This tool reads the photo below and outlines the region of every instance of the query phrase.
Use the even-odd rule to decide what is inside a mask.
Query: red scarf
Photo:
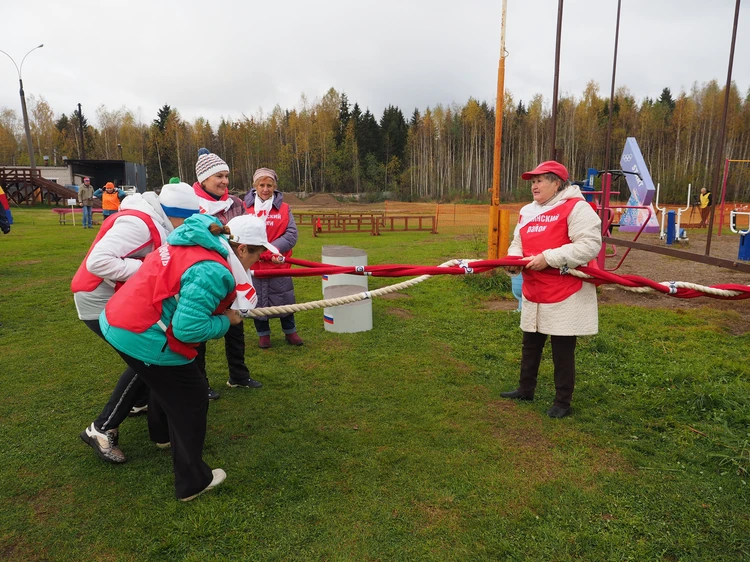
[[[206,214],[212,216],[216,216],[227,212],[234,202],[230,199],[228,189],[225,188],[225,192],[221,197],[217,198],[206,192],[202,185],[197,181],[193,186],[195,194],[201,199],[199,204],[201,214]]]

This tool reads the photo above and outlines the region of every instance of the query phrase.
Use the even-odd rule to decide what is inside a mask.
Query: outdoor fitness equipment
[[[750,232],[750,212],[732,210],[730,213],[730,228],[733,233],[740,233],[740,241],[738,253],[738,260],[746,261],[750,261],[750,238],[747,236]],[[748,227],[744,230],[737,230],[737,216],[745,216],[748,220]]]
[[[667,215],[667,209],[659,207],[659,203],[660,183],[656,186],[656,195],[654,207],[661,213],[660,239],[664,239],[666,234],[667,244],[671,245],[672,241],[688,241],[687,232],[683,229],[681,229],[681,219],[682,213],[690,209],[691,193],[691,183],[688,184],[687,197],[687,203],[685,208],[678,209],[676,212],[676,220],[672,225],[675,229],[673,233],[665,233],[665,218]]]

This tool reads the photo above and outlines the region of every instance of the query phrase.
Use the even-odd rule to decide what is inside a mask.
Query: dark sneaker
[[[245,381],[239,382],[232,381],[231,379],[227,381],[227,386],[231,388],[245,387],[250,388],[259,388],[263,386],[262,383],[251,378],[249,378]]]
[[[300,346],[304,345],[304,342],[296,332],[295,333],[287,334],[285,336],[287,342],[292,345],[296,346]]]
[[[208,399],[211,401],[219,399],[220,397],[219,393],[209,387],[208,392]]]
[[[139,406],[133,406],[130,411],[128,415],[131,417],[140,416],[138,415],[146,414],[148,409],[148,405],[146,403],[145,405]]]
[[[520,400],[529,401],[533,400],[533,394],[529,395],[522,393],[518,388],[516,390],[505,392],[500,393],[500,396],[504,398]]]
[[[547,411],[547,415],[551,418],[562,418],[567,416],[572,413],[572,408],[562,408],[556,405],[554,405]]]
[[[104,432],[97,431],[93,423],[82,432],[80,436],[82,440],[93,448],[99,457],[108,462],[117,463],[125,463],[126,457],[117,445],[118,437],[118,429],[111,429]]]
[[[266,335],[267,336],[260,336],[258,346],[263,349],[267,349],[271,347],[271,341],[270,336]]]
[[[212,480],[206,488],[195,494],[184,498],[180,498],[180,501],[186,502],[194,499],[205,492],[209,491],[223,482],[226,478],[226,474],[224,470],[219,468],[220,469],[213,469],[212,472],[213,477]]]

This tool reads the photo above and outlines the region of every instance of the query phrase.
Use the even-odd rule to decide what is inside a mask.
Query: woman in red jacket
[[[283,194],[277,190],[278,177],[275,171],[268,168],[261,168],[255,171],[253,178],[253,189],[244,197],[248,213],[263,218],[266,222],[268,238],[281,252],[281,256],[274,256],[267,251],[254,266],[253,270],[266,269],[288,269],[292,266],[283,259],[292,256],[292,250],[297,241],[298,231],[289,205],[283,201]],[[258,293],[259,307],[268,307],[295,304],[295,297],[292,277],[274,277],[261,279],[255,277],[254,286]],[[286,341],[291,345],[300,346],[305,344],[297,333],[294,313],[279,315]],[[260,348],[271,348],[269,317],[254,318],[255,329],[258,335]]]
[[[230,219],[246,214],[243,202],[237,197],[229,193],[229,168],[226,162],[217,155],[209,152],[207,148],[200,148],[196,168],[197,180],[193,186],[201,208],[201,213],[215,217],[225,226]],[[260,388],[262,383],[252,378],[245,362],[245,342],[243,322],[230,327],[224,337],[225,353],[229,369],[227,384],[230,388]],[[205,365],[206,344],[204,342],[198,349],[198,364],[208,381]],[[219,399],[219,394],[209,386],[209,400]]]

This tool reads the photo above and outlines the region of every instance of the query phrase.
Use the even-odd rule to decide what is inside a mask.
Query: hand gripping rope
[[[268,270],[253,271],[253,276],[260,278],[283,277],[303,277],[342,274],[381,277],[416,277],[406,281],[378,289],[337,298],[290,305],[260,308],[247,311],[246,317],[260,317],[270,315],[286,314],[352,303],[402,290],[422,282],[434,275],[448,274],[453,275],[466,275],[486,272],[498,267],[509,266],[522,267],[526,263],[521,257],[508,257],[497,260],[452,259],[438,266],[419,266],[400,264],[393,264],[373,266],[338,266],[290,258],[285,262],[302,267],[298,269]],[[750,286],[737,284],[726,284],[707,286],[692,283],[673,281],[659,283],[643,277],[632,275],[619,275],[593,267],[583,266],[572,268],[565,266],[559,270],[562,275],[571,275],[596,285],[613,284],[625,290],[637,293],[659,293],[678,298],[695,298],[704,296],[726,300],[738,300],[750,298]]]

